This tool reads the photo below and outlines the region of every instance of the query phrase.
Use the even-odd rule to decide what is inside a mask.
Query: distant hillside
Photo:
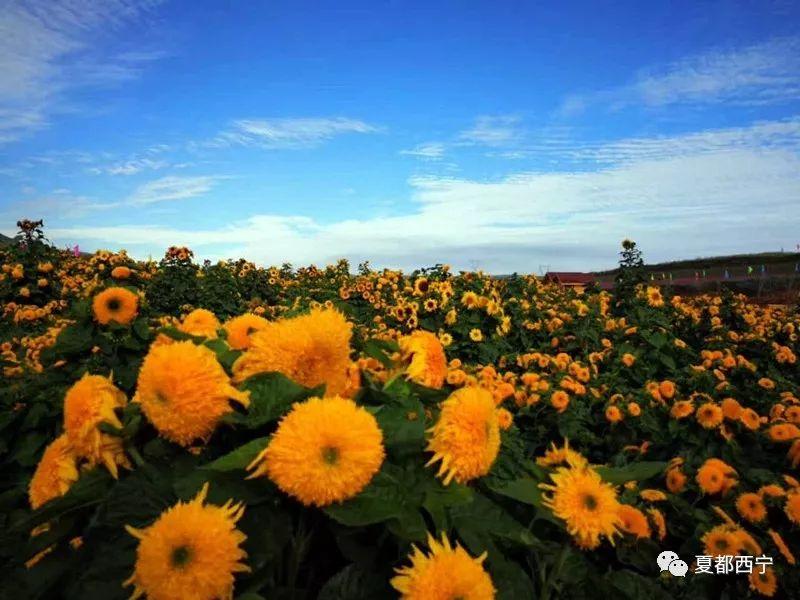
[[[0,246],[10,245],[13,241],[13,239],[9,237],[2,234],[0,234]]]
[[[688,276],[697,271],[705,270],[708,274],[722,272],[727,269],[731,276],[746,272],[747,267],[752,267],[754,271],[760,270],[763,264],[768,273],[775,274],[786,274],[794,272],[796,266],[800,261],[800,253],[794,252],[765,252],[690,259],[645,265],[645,270],[649,273],[673,273],[673,277]],[[616,274],[617,269],[597,272],[597,275],[612,276]]]

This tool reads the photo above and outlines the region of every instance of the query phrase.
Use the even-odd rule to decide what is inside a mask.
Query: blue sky
[[[800,233],[800,4],[788,1],[642,3],[638,2],[171,2],[123,0],[32,0],[6,3],[0,15],[0,231],[9,235],[18,217],[44,218],[50,238],[59,245],[78,244],[84,249],[124,247],[137,257],[159,257],[170,244],[188,244],[201,257],[215,259],[244,256],[262,264],[323,264],[341,258],[406,269],[442,262],[500,272],[611,267],[623,237],[639,240],[649,261],[796,247]]]

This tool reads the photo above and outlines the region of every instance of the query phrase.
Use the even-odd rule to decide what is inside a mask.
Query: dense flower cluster
[[[607,291],[577,293],[528,275],[497,279],[481,273],[453,274],[446,265],[407,274],[362,266],[355,276],[344,262],[324,268],[260,267],[243,260],[196,266],[190,249],[173,247],[160,262],[135,262],[125,252],[84,255],[40,248],[35,255],[14,250],[0,256],[0,366],[9,383],[0,393],[3,464],[32,509],[52,512],[20,534],[27,554],[8,571],[37,573],[38,565],[79,555],[93,566],[64,589],[77,595],[92,582],[129,574],[135,597],[185,598],[263,597],[325,588],[329,598],[345,583],[363,586],[357,596],[414,598],[579,597],[585,579],[614,595],[628,589],[680,598],[706,597],[701,574],[680,582],[637,574],[658,548],[680,549],[680,555],[774,556],[769,570],[719,580],[729,597],[769,596],[800,585],[796,569],[800,520],[800,380],[797,369],[799,314],[788,306],[758,306],[732,294],[679,297],[666,287],[639,285],[624,302]],[[94,557],[113,552],[104,540],[109,536],[127,550],[105,563]],[[27,506],[16,506],[8,530],[23,528]],[[563,567],[566,561],[581,574],[573,580]]]

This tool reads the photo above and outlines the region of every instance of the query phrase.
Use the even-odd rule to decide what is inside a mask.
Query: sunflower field
[[[589,289],[582,295],[528,275],[494,278],[479,272],[452,273],[446,265],[405,273],[360,266],[354,275],[345,261],[325,268],[259,267],[245,260],[198,264],[189,248],[172,247],[159,262],[134,261],[123,251],[78,255],[52,247],[38,223],[23,220],[16,243],[0,249],[0,598],[103,599],[378,600],[588,599],[798,597],[800,543],[800,373],[797,362],[800,315],[794,307],[758,307],[735,295],[682,297],[630,280],[612,293]],[[658,556],[669,549],[690,566],[684,577],[659,569]],[[744,558],[755,559],[759,566],[746,571]]]

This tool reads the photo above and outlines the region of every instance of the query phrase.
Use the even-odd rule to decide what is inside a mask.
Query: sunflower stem
[[[553,566],[547,576],[540,596],[540,600],[550,600],[551,594],[556,585],[567,556],[569,552],[569,548],[568,544],[563,544]]]
[[[137,467],[142,467],[146,465],[144,460],[136,448],[131,446],[127,448],[127,450]]]

